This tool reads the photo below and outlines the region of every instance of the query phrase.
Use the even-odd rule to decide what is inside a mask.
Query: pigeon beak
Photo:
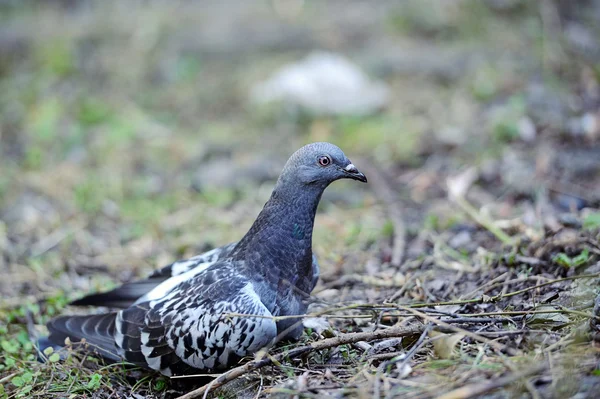
[[[342,169],[346,176],[348,178],[360,181],[366,183],[367,179],[365,175],[361,172],[351,163],[346,166],[346,167]]]

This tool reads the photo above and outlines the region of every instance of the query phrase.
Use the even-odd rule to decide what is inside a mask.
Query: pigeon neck
[[[315,214],[323,190],[316,187],[304,187],[293,190],[282,189],[278,184],[254,223],[248,232],[237,245],[232,254],[233,258],[245,260],[251,272],[258,270],[267,280],[275,283],[282,279],[296,280],[300,277],[312,273],[312,236]]]

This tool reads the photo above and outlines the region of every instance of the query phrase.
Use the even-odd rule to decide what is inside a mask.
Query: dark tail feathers
[[[66,337],[72,342],[79,342],[84,339],[90,351],[96,352],[103,357],[115,361],[120,361],[121,359],[117,352],[117,348],[114,339],[116,312],[106,314],[86,316],[62,316],[51,320],[47,325],[50,332],[47,342],[56,345],[64,346]]]
[[[151,290],[164,281],[166,277],[163,278],[159,277],[157,278],[149,278],[144,280],[128,283],[108,292],[89,295],[82,298],[71,303],[71,305],[80,306],[102,306],[120,308],[126,308],[130,306],[139,298]]]

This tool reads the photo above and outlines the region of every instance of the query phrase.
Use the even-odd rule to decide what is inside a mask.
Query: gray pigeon
[[[58,317],[47,323],[50,334],[47,341],[55,345],[63,345],[67,337],[74,343],[84,339],[88,347],[103,357],[113,361],[124,360],[162,373],[169,376],[221,370],[232,366],[243,357],[250,355],[280,339],[297,339],[303,330],[297,319],[273,320],[277,316],[306,314],[306,300],[317,282],[319,269],[311,249],[314,218],[323,191],[333,181],[345,178],[366,182],[366,176],[357,169],[337,146],[322,142],[307,145],[295,152],[287,162],[269,199],[246,235],[239,241],[186,260],[177,262],[155,272],[147,279],[125,285],[107,293],[88,296],[74,303],[78,305],[94,305],[119,307],[123,310],[96,315]]]

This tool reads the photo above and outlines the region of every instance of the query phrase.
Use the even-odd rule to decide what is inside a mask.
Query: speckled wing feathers
[[[184,282],[164,298],[135,305],[119,312],[116,318],[115,341],[123,357],[128,361],[146,366],[167,375],[183,374],[195,369],[202,370],[217,370],[230,366],[242,357],[253,353],[272,342],[277,334],[277,328],[271,314],[262,303],[248,279],[234,272],[234,264],[221,265],[213,270],[209,269],[199,274],[189,281]],[[259,316],[230,316],[234,314]]]
[[[176,261],[169,265],[155,271],[148,278],[163,277],[169,278],[189,271],[198,267],[205,268],[213,264],[218,260],[227,257],[238,242],[234,242],[221,247],[216,248],[206,252],[187,259]]]

